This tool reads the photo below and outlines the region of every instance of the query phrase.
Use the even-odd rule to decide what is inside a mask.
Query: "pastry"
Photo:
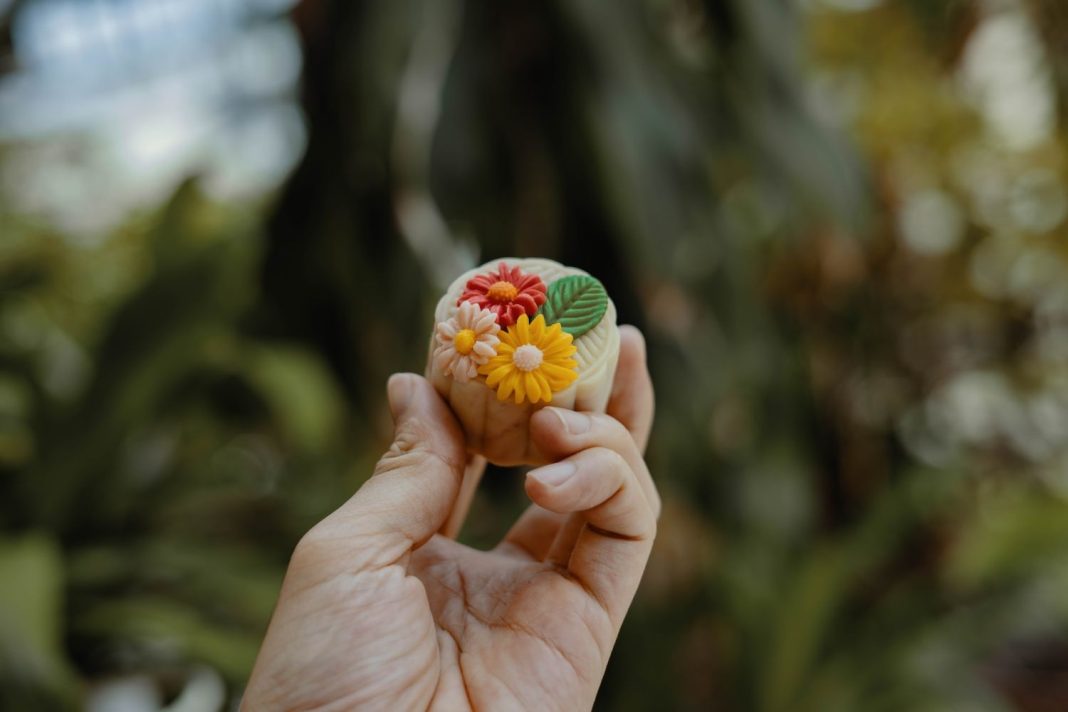
[[[584,272],[547,259],[502,259],[481,266],[458,277],[437,304],[426,375],[456,414],[464,430],[469,451],[501,466],[542,464],[546,461],[529,439],[529,421],[532,413],[546,405],[586,411],[603,411],[607,405],[619,351],[616,311],[601,282]]]

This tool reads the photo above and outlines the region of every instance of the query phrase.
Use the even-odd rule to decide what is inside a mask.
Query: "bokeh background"
[[[422,370],[433,302],[458,271],[501,255],[546,255],[589,270],[605,283],[625,319],[646,331],[659,411],[649,457],[666,503],[655,552],[605,678],[597,707],[604,710],[949,711],[1068,710],[1068,56],[1068,6],[1057,0],[17,0],[0,0],[0,710],[213,711],[236,705],[295,541],[362,483],[390,437],[383,383],[393,370]],[[517,471],[489,472],[463,538],[488,547],[525,504]]]

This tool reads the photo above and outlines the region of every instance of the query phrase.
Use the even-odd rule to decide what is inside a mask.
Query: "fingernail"
[[[411,374],[395,374],[389,378],[387,386],[387,393],[391,412],[394,418],[397,418],[407,410],[411,401],[413,390],[413,384]]]
[[[565,482],[575,473],[576,469],[575,465],[571,462],[567,461],[563,461],[558,463],[552,464],[538,468],[529,472],[529,475],[543,484],[550,486],[557,486]]]
[[[581,434],[587,432],[591,426],[591,418],[587,415],[583,413],[561,408],[551,408],[552,412],[560,419],[565,429],[571,434]]]

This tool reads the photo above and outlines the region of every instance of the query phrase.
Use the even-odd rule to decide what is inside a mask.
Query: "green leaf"
[[[538,312],[544,316],[547,324],[560,323],[563,330],[578,338],[596,326],[603,317],[607,309],[608,297],[603,285],[596,279],[587,275],[575,275],[560,279],[550,284],[547,289],[547,299]]]
[[[248,361],[248,372],[251,379],[260,389],[272,408],[279,422],[297,446],[321,451],[327,449],[332,438],[341,432],[341,421],[345,407],[339,395],[340,391],[323,363],[313,353],[296,348],[279,346],[261,347],[249,348]]]
[[[133,643],[146,661],[158,663],[176,651],[188,660],[202,662],[217,670],[230,681],[245,681],[251,671],[262,637],[262,630],[251,631],[237,626],[221,624],[206,609],[159,595],[135,595],[98,600],[85,609],[72,626],[73,633],[101,641],[121,641],[128,645]]]
[[[13,706],[12,700],[25,698],[37,700],[32,709],[72,709],[77,690],[75,676],[66,657],[63,645],[64,627],[64,574],[61,550],[53,539],[43,534],[28,534],[18,539],[0,539],[0,709],[27,709],[31,708]],[[44,704],[45,699],[54,700],[56,704]]]

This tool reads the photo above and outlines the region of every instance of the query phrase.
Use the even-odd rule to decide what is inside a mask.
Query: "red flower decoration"
[[[523,313],[532,318],[546,299],[546,287],[539,275],[525,274],[517,267],[509,267],[505,262],[501,262],[496,273],[492,272],[476,276],[468,281],[465,290],[456,305],[469,301],[496,314],[498,323],[502,327],[511,326]]]

